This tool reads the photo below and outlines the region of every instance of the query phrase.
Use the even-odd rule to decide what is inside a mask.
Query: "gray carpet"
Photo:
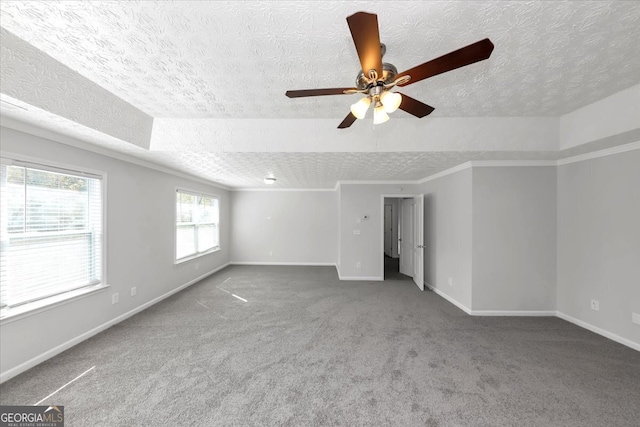
[[[640,353],[556,318],[506,318],[470,317],[432,292],[420,292],[410,279],[379,282],[339,282],[334,267],[264,267],[232,266],[15,378],[0,386],[0,404],[33,404],[89,368],[97,367],[41,404],[64,405],[68,426],[260,426],[265,425],[523,426],[640,426]]]

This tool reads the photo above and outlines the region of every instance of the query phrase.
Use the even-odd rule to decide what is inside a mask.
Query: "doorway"
[[[399,242],[400,205],[403,198],[393,198],[384,198],[383,223],[383,254],[384,280],[407,280],[406,276],[401,275],[399,271],[400,262],[399,251],[400,253]]]
[[[381,254],[381,261],[384,280],[412,280],[420,289],[424,291],[424,253],[423,236],[424,220],[423,195],[414,196],[409,195],[382,196],[383,232]]]

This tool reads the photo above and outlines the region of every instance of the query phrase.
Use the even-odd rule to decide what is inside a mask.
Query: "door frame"
[[[380,203],[381,223],[381,233],[379,250],[380,254],[379,262],[380,270],[380,276],[381,280],[384,280],[384,212],[385,198],[413,198],[417,196],[417,194],[395,193],[391,193],[387,194],[382,194]]]
[[[386,236],[387,230],[386,225],[387,215],[387,211],[386,207],[389,206],[391,211],[389,212],[390,216],[389,220],[391,224],[391,228],[389,238],[390,242],[389,240],[390,246],[387,248],[391,251],[389,256],[393,256],[393,228],[394,230],[393,223],[393,204],[389,204],[385,203],[384,207],[383,224],[383,229]],[[384,243],[385,254],[386,254],[387,244],[386,239]]]

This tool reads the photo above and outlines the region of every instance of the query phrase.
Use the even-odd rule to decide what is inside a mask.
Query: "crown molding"
[[[472,167],[542,167],[557,166],[557,160],[479,160],[475,161],[470,161]]]
[[[403,185],[401,184],[407,185],[416,184],[418,181],[404,180],[343,180],[339,181],[340,185],[354,185],[352,184],[358,185],[362,184],[367,185]]]
[[[469,161],[464,163],[434,174],[414,182],[414,184],[420,184],[440,178],[460,171],[468,169],[472,167],[472,163],[473,162]]]
[[[80,149],[140,166],[192,181],[197,182],[228,191],[231,191],[231,188],[215,182],[170,168],[123,153],[95,145],[73,137],[61,134],[51,130],[40,127],[18,120],[4,116],[0,116],[0,126],[5,128],[24,133]]]
[[[640,141],[630,143],[597,151],[587,153],[574,156],[568,157],[561,159],[556,162],[557,166],[569,164],[598,158],[640,149]]]
[[[0,122],[0,126],[17,131],[43,138],[108,157],[134,164],[178,177],[197,182],[231,192],[296,192],[323,192],[338,191],[342,185],[416,185],[435,180],[454,173],[475,167],[555,167],[640,149],[640,141],[554,160],[480,160],[468,161],[418,180],[338,180],[333,188],[254,188],[230,187],[205,179],[126,154],[92,144],[76,138],[8,117],[2,116]]]

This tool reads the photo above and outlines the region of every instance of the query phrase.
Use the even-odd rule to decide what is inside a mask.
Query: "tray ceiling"
[[[557,129],[556,117],[640,83],[640,3],[612,1],[586,2],[504,2],[490,1],[410,2],[338,2],[70,1],[1,1],[0,25],[67,68],[156,120],[154,127],[179,135],[191,131],[198,137],[187,140],[152,138],[147,145],[90,128],[88,119],[79,124],[51,113],[41,105],[53,105],[46,92],[39,108],[13,111],[3,103],[2,115],[69,135],[92,144],[234,187],[256,187],[268,172],[277,173],[279,187],[332,188],[338,180],[415,180],[472,159],[558,159],[557,141],[547,137]],[[405,87],[402,91],[437,108],[430,118],[418,121],[400,110],[392,115],[392,125],[383,124],[369,145],[371,127],[358,123],[337,138],[335,128],[358,97],[348,96],[290,99],[283,96],[287,89],[351,86],[360,67],[345,19],[348,15],[361,10],[378,13],[382,42],[388,46],[385,61],[393,63],[401,71],[489,36],[496,47],[491,59]],[[466,118],[487,120],[477,128],[490,130],[495,118],[526,119],[532,129],[541,123],[540,132],[513,142],[505,134],[481,144],[470,127],[447,149],[449,141],[432,137],[449,134],[443,121]],[[310,119],[319,119],[308,142],[292,143]],[[380,143],[397,135],[397,151]],[[274,124],[245,129],[242,120],[250,127],[266,119]],[[286,144],[276,139],[279,127],[289,140]],[[198,129],[190,126],[196,118],[204,120]],[[17,50],[6,54],[29,55],[28,50]],[[510,128],[525,131],[516,120]],[[344,141],[355,149],[337,148]],[[281,152],[259,146],[283,147]],[[30,77],[38,78],[35,66]],[[59,87],[55,96],[64,97]]]

